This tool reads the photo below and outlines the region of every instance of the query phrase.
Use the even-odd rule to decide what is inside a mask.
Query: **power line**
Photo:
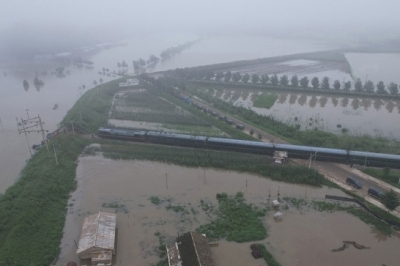
[[[21,123],[18,123],[18,118],[17,121],[18,132],[19,134],[24,133],[27,141],[29,150],[32,157],[32,154],[29,142],[27,137],[27,133],[33,132],[42,133],[42,138],[44,143],[45,143],[47,151],[49,151],[48,148],[47,141],[45,136],[45,132],[49,132],[43,128],[44,123],[41,119],[39,115],[36,117],[25,119],[25,120],[21,118]],[[37,127],[41,127],[38,131]],[[28,108],[27,110],[27,115],[28,113]],[[22,129],[20,127],[21,125]]]

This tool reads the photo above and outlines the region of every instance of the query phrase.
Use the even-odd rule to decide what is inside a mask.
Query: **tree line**
[[[223,71],[216,72],[205,70],[199,70],[186,68],[184,69],[179,68],[168,72],[170,75],[191,80],[209,80],[239,83],[240,82],[245,84],[249,82],[255,84],[268,85],[276,87],[291,87],[298,88],[300,87],[305,89],[310,87],[316,90],[318,89],[327,90],[337,90],[350,91],[354,86],[354,91],[362,93],[370,93],[385,94],[398,95],[399,91],[399,85],[393,82],[387,85],[383,81],[379,81],[376,85],[371,80],[367,80],[364,85],[361,80],[357,79],[353,85],[351,81],[343,82],[343,83],[335,79],[332,85],[329,77],[325,77],[321,80],[317,77],[312,78],[311,80],[305,76],[301,78],[294,74],[290,79],[287,75],[278,76],[277,74],[270,75],[266,74],[260,75],[254,74],[250,76],[249,74],[241,74],[238,72],[221,72]]]

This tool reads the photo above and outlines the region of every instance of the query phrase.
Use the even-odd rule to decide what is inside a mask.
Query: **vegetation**
[[[282,265],[278,263],[273,256],[265,247],[263,244],[257,244],[258,247],[261,251],[263,255],[264,260],[267,262],[268,266],[278,266]]]
[[[85,146],[88,144],[88,140],[69,134],[65,134],[51,141],[50,145],[54,144],[57,151],[58,166],[55,162],[54,154],[43,148],[30,159],[26,167],[22,170],[21,175],[17,182],[6,190],[5,194],[0,197],[0,265],[49,265],[58,255],[60,251],[59,247],[62,236],[67,208],[66,208],[70,192],[76,189],[75,171],[77,166],[75,162]]]
[[[390,168],[378,169],[380,168],[370,168],[366,167],[368,168],[360,169],[360,170],[365,173],[376,178],[381,180],[394,186],[398,188],[400,188],[400,184],[398,182],[400,179],[400,172],[396,171],[391,171]]]
[[[112,100],[115,94],[120,90],[118,85],[123,79],[118,79],[100,85],[93,89],[88,91],[78,99],[73,108],[69,110],[60,124],[61,127],[67,126],[71,127],[71,120],[74,124],[75,130],[91,133],[96,133],[99,127],[102,126],[107,125],[109,111],[112,105]]]
[[[392,211],[397,208],[400,204],[399,199],[396,193],[392,190],[391,190],[387,192],[386,192],[382,200],[382,202],[388,210]]]
[[[196,229],[196,231],[202,234],[206,234],[208,238],[217,239],[225,238],[229,241],[242,242],[261,240],[266,238],[267,232],[260,218],[266,216],[266,210],[260,210],[254,206],[245,203],[243,196],[243,193],[239,192],[234,196],[229,196],[225,193],[217,194],[217,197],[219,205],[217,218],[209,224],[203,225]]]
[[[125,143],[121,143],[116,141],[106,141],[101,145],[104,157],[115,159],[126,159],[149,160],[170,163],[192,167],[212,167],[234,171],[254,173],[275,180],[293,183],[308,184],[313,186],[330,185],[323,176],[313,169],[309,169],[303,166],[295,166],[291,165],[283,166],[276,166],[272,164],[272,160],[264,155],[247,154],[225,151],[179,148],[181,147],[167,147],[163,146]]]
[[[275,93],[263,93],[256,98],[253,104],[254,107],[257,107],[270,109],[274,104],[278,98],[279,95]]]
[[[271,134],[279,137],[293,144],[308,145],[322,147],[338,148],[354,150],[380,152],[385,153],[400,153],[400,142],[379,137],[373,137],[365,135],[361,137],[357,136],[351,136],[346,134],[338,135],[318,130],[300,130],[300,127],[295,122],[290,125],[281,122],[271,117],[258,114],[247,108],[236,106],[214,97],[210,94],[206,92],[206,89],[214,89],[215,87],[211,85],[206,86],[194,84],[189,84],[187,87],[188,90],[220,110],[235,116],[260,129]],[[341,130],[345,133],[348,129],[342,128]]]

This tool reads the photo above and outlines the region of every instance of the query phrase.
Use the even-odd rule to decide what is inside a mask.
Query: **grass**
[[[267,262],[268,266],[280,266],[282,265],[278,263],[273,256],[265,247],[263,244],[257,244],[259,248],[263,255],[264,260]]]
[[[124,120],[141,121],[157,123],[199,126],[206,126],[210,127],[210,125],[203,120],[185,111],[173,104],[152,93],[145,91],[146,92],[125,93],[123,97],[116,98],[113,107],[112,106],[111,118],[115,119]]]
[[[150,145],[126,143],[121,143],[114,141],[103,141],[101,146],[103,154],[106,158],[132,160],[132,159],[141,160],[149,160],[169,163],[191,167],[213,167],[222,169],[256,174],[276,180],[292,183],[308,184],[314,186],[329,185],[324,177],[314,169],[308,169],[307,167],[290,165],[282,166],[277,166],[271,163],[271,159],[264,155],[248,154],[225,151],[181,148],[182,147],[167,147],[159,145]]]
[[[254,100],[253,105],[255,107],[257,107],[269,109],[273,106],[278,98],[279,95],[276,93],[264,93],[260,95]]]
[[[381,180],[389,184],[398,188],[400,188],[400,184],[398,182],[400,179],[400,172],[396,171],[392,171],[388,168],[383,169],[371,168],[366,168],[364,169],[359,169],[363,172],[371,176]]]
[[[50,146],[54,144],[57,151],[58,165],[56,165],[53,153],[43,148],[32,157],[22,171],[20,177],[16,183],[7,189],[4,195],[0,196],[0,265],[50,265],[60,252],[59,244],[63,234],[63,230],[70,192],[76,189],[75,171],[78,164],[74,163],[89,141],[70,134],[65,134],[51,141]]]
[[[196,231],[202,234],[206,234],[209,239],[220,239],[225,238],[229,241],[242,242],[261,240],[266,238],[267,232],[260,218],[266,216],[266,211],[256,209],[251,205],[246,203],[243,197],[243,193],[239,192],[234,196],[229,196],[225,193],[217,194],[217,198],[219,203],[218,214],[216,219],[210,223],[205,225],[201,225]]]

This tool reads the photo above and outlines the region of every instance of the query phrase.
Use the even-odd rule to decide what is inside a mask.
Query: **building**
[[[285,151],[274,151],[273,158],[275,164],[285,164],[287,162],[288,156],[287,152]]]
[[[119,82],[119,87],[123,87],[138,86],[139,84],[139,80],[135,79],[127,79],[126,82],[120,83]]]
[[[212,254],[206,237],[202,235],[195,232],[190,231],[177,238],[175,243],[167,246],[167,253],[169,266],[213,266],[215,265],[212,258]]]
[[[108,264],[112,263],[112,256],[115,255],[115,245],[116,223],[116,214],[103,212],[96,213],[85,218],[83,224],[81,234],[78,245],[78,249],[76,253],[78,254],[80,259],[91,259],[92,265],[96,265],[101,263]]]

